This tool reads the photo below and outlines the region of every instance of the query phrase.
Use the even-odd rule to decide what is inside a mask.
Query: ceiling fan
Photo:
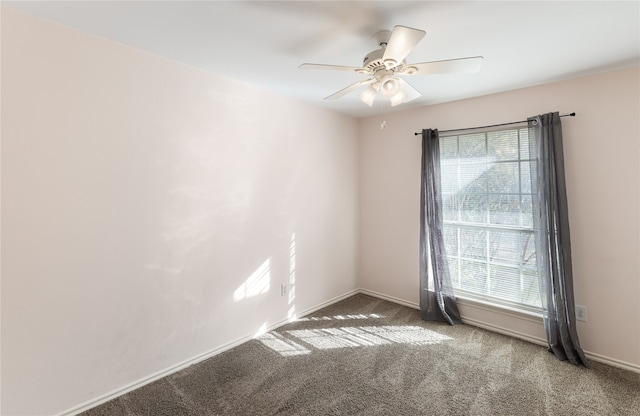
[[[414,75],[474,73],[480,70],[484,58],[480,56],[410,64],[406,63],[405,58],[415,47],[425,35],[425,31],[398,25],[394,27],[393,31],[383,30],[373,35],[380,47],[365,56],[362,67],[357,67],[304,63],[298,68],[346,71],[352,71],[369,77],[326,97],[324,99],[336,99],[344,96],[364,86],[368,86],[359,96],[362,101],[371,107],[375,99],[379,94],[390,99],[391,107],[410,101],[422,95],[399,76]]]

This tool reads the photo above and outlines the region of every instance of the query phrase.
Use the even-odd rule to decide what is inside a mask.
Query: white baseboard
[[[547,340],[541,338],[478,320],[462,316],[463,323],[478,327],[520,339],[539,345],[547,347]],[[587,359],[640,374],[640,365],[623,361],[585,350],[583,350]],[[356,292],[392,302],[419,310],[419,304],[411,302],[365,289],[361,289]],[[524,314],[514,313],[510,311],[503,311],[502,314],[516,319],[520,319],[532,322],[536,322],[540,319]],[[474,304],[474,306],[493,311],[494,308],[489,309],[485,306],[479,306]],[[460,303],[467,302],[466,300]]]
[[[57,416],[71,416],[79,414],[116,398],[165,377],[212,357],[235,347],[255,338],[255,334],[251,334],[235,340],[186,360],[182,362],[148,376],[84,403],[62,412]],[[301,312],[297,317],[302,317],[309,314],[359,293],[357,289],[331,299],[313,307]],[[290,319],[284,319],[268,327],[266,332],[272,331],[292,321]]]
[[[543,346],[547,346],[547,341],[541,338],[517,331],[490,324],[477,320],[469,318],[462,317],[463,323],[485,329],[494,332],[520,339],[532,343]]]
[[[344,294],[331,299],[316,306],[312,308],[307,309],[297,316],[299,318],[303,317],[333,304],[348,298],[361,292],[359,289],[354,289]],[[290,323],[289,319],[283,323]]]
[[[584,350],[585,355],[587,359],[605,364],[640,374],[640,365],[635,364],[616,359],[591,352]]]
[[[237,346],[254,338],[256,335],[248,335],[198,355],[175,365],[117,389],[111,392],[62,412],[57,416],[71,416],[79,414],[92,408],[167,376],[212,357]],[[356,294],[364,294],[411,308],[419,310],[419,304],[365,289],[355,289],[301,312],[297,317],[302,317],[352,296]],[[547,342],[543,339],[473,319],[462,317],[463,323],[478,327],[527,341],[539,345],[546,346]],[[640,365],[626,362],[594,353],[584,351],[588,359],[640,374]],[[292,319],[285,319],[274,324],[267,328],[267,332],[278,328],[290,322]]]
[[[547,345],[545,340],[526,334],[504,328],[484,322],[462,316],[463,323],[489,330],[506,335],[510,336],[541,345]],[[358,292],[361,293],[409,307],[419,310],[420,308],[418,303],[410,302],[376,292],[364,289],[362,289]],[[519,316],[510,314],[512,312],[508,312],[508,316],[519,318]],[[480,308],[489,310],[490,309],[484,306],[480,306]]]
[[[410,302],[399,298],[394,297],[377,292],[366,289],[357,289],[356,293],[364,294],[384,300],[386,300],[398,304],[415,309],[419,310],[420,308],[419,304],[414,302]]]
[[[143,378],[91,400],[62,412],[57,416],[71,416],[79,414],[99,405],[103,404],[120,396],[144,386],[169,375],[223,352],[251,339],[253,337],[245,337],[229,343],[196,356],[170,367]]]

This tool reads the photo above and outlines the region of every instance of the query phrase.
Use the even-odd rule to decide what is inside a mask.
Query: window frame
[[[524,198],[532,195],[523,191],[522,171],[524,163],[528,164],[535,161],[529,154],[528,144],[523,144],[522,131],[527,129],[526,124],[506,127],[479,129],[473,132],[451,131],[439,136],[442,151],[442,140],[456,137],[456,156],[457,180],[462,177],[460,167],[465,165],[478,164],[492,167],[502,163],[517,163],[518,175],[518,186],[517,193],[511,192],[492,192],[487,185],[481,194],[487,205],[484,211],[485,223],[463,222],[460,205],[456,205],[456,220],[446,219],[443,212],[443,227],[453,226],[457,234],[456,238],[457,252],[453,256],[447,252],[448,261],[457,261],[456,275],[450,265],[451,278],[454,292],[458,298],[477,303],[534,316],[542,316],[542,299],[538,299],[538,305],[534,305],[506,299],[491,295],[491,267],[500,266],[500,261],[491,259],[491,244],[490,239],[491,231],[502,230],[519,234],[524,233],[530,234],[529,241],[533,241],[533,227],[532,220],[523,225],[523,218],[519,217],[519,225],[491,223],[491,210],[488,204],[492,196],[517,196],[521,215]],[[490,156],[489,149],[490,133],[515,132],[517,139],[517,149],[513,149],[517,155],[516,159],[510,158],[490,162],[486,159]],[[462,276],[461,264],[463,260],[467,262],[474,262],[483,264],[486,268],[487,293],[480,293],[459,287]],[[460,232],[464,228],[485,230],[485,255],[482,260],[464,257],[460,248],[461,241]],[[483,135],[485,160],[483,162],[473,161],[467,162],[461,161],[460,138],[466,136],[471,137],[475,135]],[[522,286],[524,277],[524,263],[519,263],[517,267]],[[448,195],[460,195],[460,188],[453,193],[442,192],[443,200]],[[441,166],[453,165],[443,158],[441,153],[440,160]],[[514,263],[505,263],[501,266],[515,269]],[[527,146],[525,159],[523,148]],[[540,297],[539,288],[536,295]],[[483,173],[491,170],[486,168]]]

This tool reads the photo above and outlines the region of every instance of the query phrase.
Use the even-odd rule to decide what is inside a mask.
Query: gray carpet
[[[640,415],[640,375],[594,362],[590,370],[559,361],[543,347],[467,325],[452,326],[422,321],[417,310],[364,295],[356,295],[235,348],[85,412],[84,416],[150,415],[427,415]]]

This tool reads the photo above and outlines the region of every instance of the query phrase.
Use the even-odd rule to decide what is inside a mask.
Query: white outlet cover
[[[576,304],[575,309],[576,320],[586,322],[587,320],[587,311],[586,306],[577,305]]]

